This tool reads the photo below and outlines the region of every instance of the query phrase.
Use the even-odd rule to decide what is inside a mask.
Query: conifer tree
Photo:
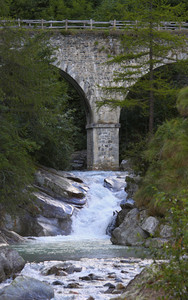
[[[126,19],[134,22],[135,23],[128,28],[126,26],[122,40],[122,45],[123,49],[122,54],[111,59],[109,63],[118,63],[120,66],[120,71],[115,74],[113,85],[107,88],[106,91],[110,94],[112,92],[119,92],[123,94],[124,100],[120,101],[112,97],[109,99],[105,99],[104,103],[107,103],[113,105],[119,105],[122,107],[132,107],[137,105],[149,110],[149,131],[152,135],[154,120],[154,104],[158,95],[161,95],[174,92],[162,78],[160,78],[160,72],[156,72],[154,77],[154,70],[158,67],[164,64],[173,63],[177,62],[179,53],[186,53],[185,49],[187,37],[182,34],[181,31],[167,30],[168,24],[164,22],[173,21],[179,22],[183,20],[185,6],[181,4],[175,6],[171,6],[164,0],[144,0],[138,1],[134,0],[134,8],[131,12],[127,12]],[[140,80],[140,85],[148,94],[148,100],[140,101],[140,99],[127,99],[126,97],[131,86],[146,73],[149,73],[149,81]]]
[[[49,44],[48,38],[43,34],[34,34],[29,31],[16,30],[12,29],[1,29],[0,44],[0,130],[0,203],[8,204],[17,203],[21,204],[21,198],[28,199],[27,193],[23,192],[25,186],[32,182],[32,176],[34,172],[35,162],[62,169],[66,166],[69,159],[73,144],[71,139],[74,129],[69,111],[65,111],[67,98],[66,91],[66,86],[62,84],[58,70],[52,64],[52,59],[53,49]]]

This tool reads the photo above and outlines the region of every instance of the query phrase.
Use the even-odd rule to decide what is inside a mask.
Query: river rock
[[[129,198],[129,199],[122,200],[120,204],[120,205],[122,209],[126,208],[130,208],[131,209],[135,207],[135,201],[133,199]]]
[[[84,192],[83,192],[79,189],[78,188],[73,186],[72,182],[67,178],[63,177],[51,172],[41,169],[36,173],[36,184],[42,187],[46,188],[53,198],[55,196],[59,196],[65,198],[84,198],[85,196]]]
[[[117,213],[116,223],[116,227],[119,227],[123,222],[126,216],[130,211],[130,209],[126,208],[125,208],[121,210]]]
[[[32,227],[32,232],[34,236],[51,236],[62,235],[66,235],[70,234],[71,230],[71,226],[72,222],[71,219],[66,219],[62,221],[55,218],[48,218],[41,216],[40,216],[36,218],[34,223]]]
[[[158,226],[159,222],[160,221],[156,220],[158,219],[152,216],[149,216],[149,217],[145,219],[145,220],[141,226],[142,229],[151,235],[154,235]]]
[[[41,273],[46,276],[52,274],[60,276],[65,276],[68,274],[73,274],[75,272],[81,272],[82,270],[82,268],[81,267],[77,267],[73,265],[74,264],[68,262],[58,263],[54,262],[56,263],[51,263],[53,264],[49,267],[43,269]],[[65,273],[62,275],[63,271]]]
[[[144,240],[144,239],[148,237],[148,234],[140,227],[138,222],[139,216],[139,211],[136,207],[127,214],[122,224],[113,231],[112,230],[112,235],[111,240],[113,244],[117,244],[129,246],[138,246],[143,244]]]
[[[125,188],[126,187],[125,176],[121,176],[123,177],[116,177],[118,178],[111,177],[104,179],[104,186],[114,191],[118,191]]]
[[[53,289],[49,285],[38,280],[30,277],[28,277],[18,276],[9,286],[3,287],[5,288],[0,289],[0,299],[3,300],[19,300],[24,299],[31,300],[36,299],[45,300],[49,300],[53,298],[54,297],[54,293]]]
[[[125,180],[127,184],[126,185],[125,190],[127,194],[127,199],[131,199],[130,198],[132,199],[135,193],[138,189],[138,185],[140,181],[140,177],[138,176],[126,176]]]
[[[22,237],[18,234],[13,231],[10,231],[4,228],[1,228],[0,231],[0,240],[2,237],[4,241],[8,244],[22,243],[26,241],[26,239]]]
[[[116,221],[118,213],[116,212],[114,212],[112,217],[106,229],[106,234],[111,236],[112,231],[116,228]]]
[[[25,264],[25,262],[23,258],[14,250],[8,247],[0,247],[0,282],[4,281],[5,279],[10,277],[22,270]],[[1,296],[0,299],[2,299]]]
[[[104,279],[100,276],[98,276],[92,273],[89,274],[85,276],[80,277],[78,278],[85,281],[89,281],[98,280],[100,281]]]
[[[47,218],[54,218],[63,219],[70,218],[72,215],[74,210],[73,206],[70,205],[62,202],[62,201],[55,199],[49,196],[44,193],[40,192],[35,192],[34,194],[36,198],[36,201],[42,210],[42,215]]]
[[[129,282],[125,289],[125,292],[117,297],[109,299],[112,300],[137,300],[135,299],[144,300],[148,300],[167,299],[166,296],[165,292],[161,289],[151,288],[151,284],[156,281],[155,277],[159,271],[159,267],[154,265],[155,266],[145,268],[140,274],[136,275],[134,279]]]

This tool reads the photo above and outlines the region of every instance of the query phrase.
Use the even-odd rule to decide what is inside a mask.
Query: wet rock
[[[120,278],[115,278],[115,282],[123,283],[122,282],[124,281]]]
[[[112,289],[115,289],[115,285],[114,285],[111,283],[107,283],[103,286],[106,287],[108,287]]]
[[[26,241],[26,239],[22,237],[18,234],[13,231],[10,231],[4,228],[1,228],[0,231],[0,243],[11,244],[22,243]]]
[[[103,280],[103,278],[92,273],[90,273],[90,274],[85,276],[79,277],[79,279],[87,281],[98,280]]]
[[[116,227],[119,227],[123,222],[126,216],[130,211],[130,209],[126,208],[122,209],[122,210],[118,212],[116,220]]]
[[[24,299],[31,300],[36,299],[45,300],[52,299],[54,296],[54,292],[52,288],[47,284],[33,278],[28,277],[18,276],[9,286],[3,287],[5,288],[0,289],[0,299],[3,300],[17,300]]]
[[[137,299],[142,300],[148,300],[167,299],[165,294],[162,288],[157,290],[155,288],[151,288],[151,284],[156,281],[155,278],[156,275],[159,271],[158,266],[153,266],[149,268],[146,268],[138,275],[132,280],[130,282],[126,287],[124,292],[120,296],[110,299],[117,300],[133,300]]]
[[[110,287],[105,291],[104,290],[104,294],[112,294],[115,288],[114,286],[114,288]]]
[[[139,215],[139,211],[136,207],[127,214],[122,224],[113,231],[112,234],[111,240],[113,244],[117,244],[129,246],[138,246],[143,244],[145,238],[149,237],[148,236],[143,229],[139,226],[138,221]]]
[[[115,177],[111,177],[104,179],[104,187],[110,188],[109,189],[114,191],[118,191],[126,187],[125,177],[121,177],[113,178]]]
[[[154,235],[158,226],[159,222],[157,219],[157,218],[151,216],[149,217],[145,220],[141,226],[142,229],[151,235]]]
[[[65,287],[68,288],[72,288],[70,289],[75,288],[79,288],[82,286],[80,284],[75,282],[76,283],[70,283]]]
[[[36,201],[42,210],[42,215],[47,218],[55,218],[64,219],[68,218],[72,216],[74,210],[73,206],[70,205],[62,202],[51,197],[44,193],[40,192],[39,192],[34,193],[34,194],[36,198]]]
[[[113,215],[110,222],[109,223],[106,230],[106,234],[111,236],[112,231],[116,228],[117,218],[118,213],[117,212],[113,212]]]
[[[14,275],[18,272],[22,270],[25,264],[25,262],[23,258],[14,250],[8,247],[0,247],[0,282],[4,281],[5,279],[10,277]]]
[[[96,299],[91,296],[88,296],[90,297],[86,299],[89,300],[94,300]]]
[[[73,186],[71,182],[68,178],[65,178],[49,171],[42,169],[40,169],[36,174],[36,182],[39,187],[43,187],[48,189],[49,193],[51,190],[51,195],[53,198],[56,194],[57,195],[67,198],[84,198],[85,194],[78,189],[79,188]]]
[[[63,285],[65,284],[61,281],[57,280],[53,282],[52,285]]]
[[[72,264],[70,263],[66,263],[67,262],[63,263],[55,264],[53,266],[46,268],[42,271],[42,274],[47,276],[53,274],[59,276],[67,276],[69,274],[73,274],[75,272],[81,272],[82,268],[80,267],[76,267]]]
[[[38,216],[40,217],[36,218],[34,224],[33,222],[32,231],[35,236],[55,236],[59,234],[64,235],[66,235],[70,233],[71,231],[71,226],[72,222],[71,219],[60,221],[58,219],[52,218],[46,218],[42,216]]]
[[[129,209],[133,209],[135,206],[135,201],[132,199],[125,199],[127,200],[122,200],[120,204],[121,208],[124,209],[128,208]]]

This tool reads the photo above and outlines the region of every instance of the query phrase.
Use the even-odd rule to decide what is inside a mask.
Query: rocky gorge
[[[15,250],[9,247],[8,244],[28,242],[28,236],[55,236],[60,235],[69,236],[72,229],[72,221],[74,217],[88,205],[88,194],[89,188],[87,184],[81,179],[73,173],[64,172],[40,167],[36,174],[36,180],[32,192],[32,211],[27,207],[22,215],[12,217],[11,215],[2,213],[2,222],[0,236],[1,247],[0,248],[0,263],[1,261],[0,278],[3,283],[7,277],[14,279],[13,283],[3,285],[0,291],[0,299],[21,299],[20,290],[27,296],[26,300],[33,299],[38,292],[41,297],[35,299],[53,299],[55,289],[55,299],[111,299],[112,295],[126,293],[126,287],[129,281],[135,277],[145,266],[151,263],[151,261],[138,259],[139,260],[129,258],[127,260],[111,258],[80,259],[80,263],[74,261],[58,262],[25,263]],[[106,225],[107,232],[111,234],[111,242],[115,245],[119,245],[135,247],[141,246],[148,247],[152,242],[159,247],[171,236],[171,229],[169,225],[160,223],[158,219],[149,215],[146,209],[138,209],[133,199],[138,184],[139,178],[127,172],[122,172],[111,176],[107,176],[104,181],[104,188],[115,193],[121,191],[121,196],[118,203],[122,209],[111,211],[111,217]],[[90,296],[86,291],[91,286],[97,286],[100,293],[94,292],[91,288]],[[22,287],[27,285],[30,292],[24,291]],[[104,272],[103,268],[107,268],[107,272]],[[15,279],[14,278],[17,274],[21,274]],[[126,299],[132,299],[127,296]],[[40,279],[38,273],[40,273]]]

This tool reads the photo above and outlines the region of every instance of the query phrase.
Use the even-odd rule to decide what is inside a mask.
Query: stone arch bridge
[[[115,55],[121,53],[121,47],[119,37],[117,34],[105,35],[105,32],[81,32],[74,34],[58,34],[52,38],[52,44],[57,47],[55,66],[59,68],[63,77],[69,81],[75,88],[81,96],[85,104],[85,108],[87,121],[86,127],[87,131],[87,168],[93,170],[117,170],[119,167],[119,130],[120,126],[119,122],[120,112],[120,108],[113,109],[108,106],[103,106],[98,110],[97,102],[102,100],[105,95],[105,93],[102,87],[109,86],[109,82],[113,79],[114,72],[119,70],[119,65],[113,64],[106,64],[105,62],[109,59],[109,55]],[[180,58],[182,59],[187,55],[183,54],[179,54]],[[143,75],[147,73],[147,70],[143,71]]]

